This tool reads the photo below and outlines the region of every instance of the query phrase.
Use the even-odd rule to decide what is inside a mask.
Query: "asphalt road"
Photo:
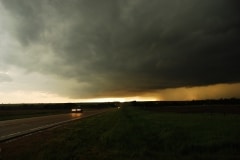
[[[92,116],[104,112],[108,111],[110,109],[98,109],[96,110],[87,110],[82,113],[73,113],[54,115],[46,116],[29,118],[19,119],[12,120],[0,121],[0,141],[1,141],[26,134],[27,134],[48,128],[68,122],[86,117]]]

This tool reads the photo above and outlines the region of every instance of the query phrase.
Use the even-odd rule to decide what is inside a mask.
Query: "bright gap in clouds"
[[[73,79],[60,79],[56,77],[48,75],[48,76],[37,73],[29,73],[21,69],[14,67],[10,67],[6,70],[0,70],[0,103],[52,103],[85,102],[112,102],[117,101],[121,102],[130,101],[148,101],[165,100],[169,101],[174,100],[193,100],[208,99],[231,98],[240,98],[240,83],[211,85],[207,86],[185,87],[157,90],[138,92],[136,93],[122,92],[121,96],[105,97],[101,96],[95,97],[93,96],[89,98],[81,98],[81,96],[73,97],[69,96],[73,90],[77,90],[77,93],[85,92],[84,89],[84,83],[81,87],[81,84]]]
[[[152,97],[143,97],[139,96],[131,97],[109,98],[100,98],[80,99],[73,99],[66,97],[62,97],[58,95],[49,93],[33,91],[12,91],[14,92],[6,93],[0,92],[0,102],[4,104],[8,104],[9,103],[13,104],[20,103],[65,103],[74,102],[72,103],[81,102],[114,102],[119,101],[117,102],[136,101],[153,101],[157,100],[156,98]]]
[[[194,87],[189,88],[183,87],[179,88],[169,89],[154,91],[146,93],[142,93],[142,94],[137,96],[115,97],[96,98],[82,99],[74,99],[57,95],[55,94],[45,92],[35,91],[15,91],[9,92],[3,93],[5,92],[0,92],[0,102],[3,103],[63,103],[74,102],[72,103],[79,102],[113,102],[117,101],[121,102],[132,101],[151,101],[162,100],[171,101],[175,100],[179,101],[184,100],[195,100],[208,99],[231,98],[240,98],[240,82],[235,84],[221,84],[208,86]]]
[[[63,103],[72,101],[72,100],[67,98],[58,96],[58,95],[47,93],[42,92],[26,91],[15,91],[8,93],[4,93],[0,92],[0,102],[5,104],[8,103],[44,103]]]

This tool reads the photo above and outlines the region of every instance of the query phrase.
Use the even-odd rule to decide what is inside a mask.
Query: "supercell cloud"
[[[219,84],[240,83],[240,44],[240,23],[239,2],[235,0],[150,0],[66,0],[0,0],[2,12],[0,30],[1,41],[0,66],[6,66],[1,69],[7,71],[9,67],[17,67],[25,70],[26,74],[37,73],[41,74],[61,82],[50,85],[51,92],[73,98],[118,97],[129,95],[135,95],[163,89],[185,87],[205,86]],[[11,82],[11,76],[0,72],[0,83],[7,81]]]

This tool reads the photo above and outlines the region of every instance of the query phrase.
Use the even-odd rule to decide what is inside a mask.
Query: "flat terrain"
[[[225,115],[228,114],[240,114],[240,105],[233,105],[227,104],[225,105],[190,105],[174,106],[153,106],[155,107],[149,106],[142,106],[141,108],[145,109],[146,110],[157,112],[162,112],[187,113],[211,113],[209,114],[220,113]]]
[[[0,121],[7,120],[16,119],[25,118],[34,117],[50,115],[59,114],[69,113],[69,110],[71,109],[66,110],[52,109],[53,110],[45,109],[9,109],[1,110],[0,108]]]
[[[79,106],[85,110],[100,109],[117,107],[115,103],[51,103],[47,104],[41,103],[39,104],[0,104],[0,121],[7,120],[23,118],[35,117],[51,115],[64,114],[69,113],[71,109],[77,106]]]
[[[97,109],[89,110],[90,109],[86,110],[82,113],[72,113],[53,115],[45,116],[28,118],[11,120],[1,121],[0,122],[0,140],[7,139],[5,138],[11,137],[25,133],[32,132],[30,131],[42,129],[52,125],[59,124],[65,122],[82,118],[96,114],[100,113],[106,110],[107,109],[95,110]]]
[[[208,159],[228,160],[231,159],[240,159],[240,114],[206,113],[189,113],[185,114],[181,113],[176,113],[158,112],[141,109],[125,105],[120,109],[78,121],[76,121],[68,125],[36,134],[11,142],[1,144],[3,159],[40,159],[79,159],[92,160],[96,159],[103,160],[128,160],[132,159],[143,160],[147,159],[152,160],[162,159],[166,160],[171,159],[179,160],[184,159]]]

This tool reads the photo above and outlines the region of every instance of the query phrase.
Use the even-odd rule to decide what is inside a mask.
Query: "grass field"
[[[92,160],[96,159],[101,160],[128,160],[132,159],[141,160],[156,160],[161,159],[166,160],[197,159],[215,159],[219,160],[240,159],[240,115],[228,114],[210,114],[206,113],[202,114],[162,113],[151,111],[147,111],[126,106],[117,110],[93,117],[81,120],[65,126],[43,132],[14,141],[9,143],[1,144],[3,159],[37,159],[52,160],[56,159],[60,160],[71,159]]]

